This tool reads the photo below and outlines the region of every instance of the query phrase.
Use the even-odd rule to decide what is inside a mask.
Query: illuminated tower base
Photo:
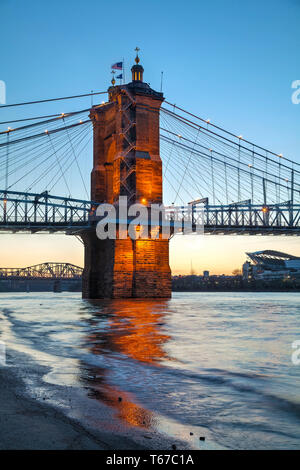
[[[171,294],[171,273],[169,265],[169,240],[152,240],[133,240],[129,238],[122,240],[99,240],[93,230],[81,235],[85,245],[85,264],[82,281],[82,288],[83,298],[95,299],[108,298],[130,298],[134,297],[147,298],[169,298]]]

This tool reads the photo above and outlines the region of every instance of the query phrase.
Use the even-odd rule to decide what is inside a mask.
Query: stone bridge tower
[[[135,59],[136,63],[132,68],[132,81],[125,85],[114,86],[116,81],[112,80],[113,86],[108,89],[109,101],[101,106],[96,106],[91,109],[90,117],[93,123],[94,143],[94,151],[93,168],[91,176],[91,200],[97,202],[106,202],[118,206],[119,196],[127,196],[128,205],[138,202],[148,207],[153,203],[162,203],[162,164],[159,152],[159,110],[164,99],[162,93],[154,91],[148,84],[143,82],[143,68],[139,63],[138,54]],[[94,230],[82,233],[82,237],[85,247],[85,263],[83,275],[83,297],[92,299],[103,298],[169,298],[171,294],[171,274],[169,264],[169,240],[160,236],[156,239],[146,238],[134,240],[130,238],[111,240],[99,240]]]

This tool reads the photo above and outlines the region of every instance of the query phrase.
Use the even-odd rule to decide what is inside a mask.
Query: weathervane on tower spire
[[[144,70],[142,66],[142,65],[139,64],[140,60],[138,53],[140,50],[139,46],[138,48],[137,46],[135,49],[136,52],[135,63],[131,69],[132,73],[132,81],[135,82],[143,82],[143,74]]]
[[[136,54],[136,56],[135,61],[137,65],[140,61],[140,57],[139,59],[138,53],[140,50],[140,48],[138,47],[135,48]]]
[[[116,81],[115,80],[115,76],[114,78],[115,71],[113,70],[110,72],[114,75],[112,75],[112,79],[111,82],[113,86],[115,85]]]

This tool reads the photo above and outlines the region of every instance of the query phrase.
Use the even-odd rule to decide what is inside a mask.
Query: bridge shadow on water
[[[143,407],[132,393],[123,390],[116,384],[112,384],[112,375],[109,365],[109,359],[112,355],[118,358],[120,365],[119,373],[121,374],[124,361],[137,361],[137,366],[140,364],[156,366],[160,367],[161,361],[171,359],[166,351],[165,346],[171,337],[164,332],[164,320],[168,312],[168,300],[153,300],[135,299],[117,300],[108,300],[86,301],[94,309],[94,314],[89,320],[91,327],[89,335],[85,337],[84,347],[88,349],[93,356],[107,356],[108,362],[108,367],[93,366],[88,368],[85,362],[81,380],[88,391],[89,396],[114,408],[119,419],[132,426],[149,428],[156,424],[155,414]],[[99,327],[99,321],[106,323],[106,328]],[[143,373],[139,380],[143,382]]]

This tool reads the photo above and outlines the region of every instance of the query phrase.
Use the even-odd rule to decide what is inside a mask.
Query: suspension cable
[[[234,141],[211,130],[198,125],[198,124],[188,119],[165,108],[161,108],[163,112],[165,112],[174,117],[184,122],[189,125],[193,125],[199,127],[207,132],[235,145],[236,146],[240,145],[241,148],[250,152],[249,148],[241,145],[240,143]],[[209,124],[227,134],[238,139],[263,151],[280,158],[298,166],[300,166],[300,163],[294,162],[294,161],[272,151],[270,151],[243,138],[242,136],[238,136],[218,126],[214,125],[209,122]],[[176,108],[195,118],[200,120],[203,122],[207,123],[207,120],[205,120],[176,106],[177,105],[171,105]],[[280,164],[269,157],[265,157],[265,156],[257,152],[254,153],[258,155],[266,159],[266,158],[270,160],[274,163]],[[164,102],[170,105],[172,104],[166,101]]]
[[[4,108],[27,105],[36,104],[42,103],[55,101],[62,100],[78,98],[90,96],[105,94],[108,92],[106,91],[102,91],[104,92],[97,92],[71,96],[63,97],[48,99],[41,100],[28,102],[17,103],[5,105],[0,105],[0,111],[3,107]]]
[[[240,138],[242,136],[239,136],[223,128],[212,123],[211,122],[211,121],[206,119],[206,120],[192,113],[191,113],[180,107],[167,101],[164,102],[175,109],[177,109],[207,124],[231,136],[236,138]],[[246,143],[277,157],[280,157],[292,163],[297,163],[295,164],[300,165],[300,163],[294,162],[291,160],[261,146],[254,143],[243,138],[242,140]]]

